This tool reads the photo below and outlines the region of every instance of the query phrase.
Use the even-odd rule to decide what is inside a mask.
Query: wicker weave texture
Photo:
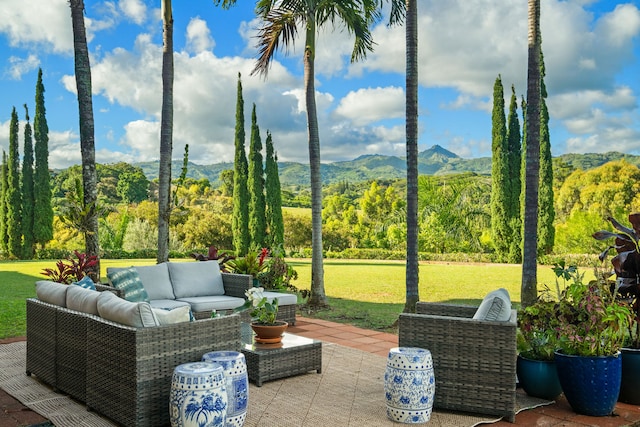
[[[60,307],[57,311],[56,344],[57,344],[56,367],[57,386],[60,391],[67,393],[71,396],[83,402],[86,401],[86,371],[87,337],[87,323],[88,315],[80,312]]]
[[[35,374],[39,379],[55,388],[57,387],[56,378],[56,314],[58,306],[44,302],[34,298],[28,298],[26,302],[27,324],[26,329],[27,337],[26,370],[27,375]]]
[[[169,398],[171,379],[174,368],[179,364],[201,360],[202,354],[217,350],[240,350],[240,319],[237,314],[223,317],[149,328],[131,328],[96,317],[89,317],[87,324],[87,406],[125,426],[161,426],[169,424]]]
[[[266,347],[258,350],[252,350],[243,348],[242,352],[246,359],[249,379],[259,386],[265,381],[289,377],[315,370],[317,373],[321,373],[322,365],[322,348],[320,340],[312,343],[293,347],[273,348]]]
[[[430,350],[433,358],[436,383],[435,408],[504,416],[512,423],[515,419],[516,397],[516,311],[512,310],[511,320],[507,322],[497,322],[472,320],[477,307],[470,307],[433,303],[418,303],[417,310],[418,314],[401,314],[399,321],[399,345],[405,347],[418,347]]]

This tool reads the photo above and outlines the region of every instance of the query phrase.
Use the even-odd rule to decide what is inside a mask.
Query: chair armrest
[[[245,292],[253,286],[253,276],[245,274],[227,273],[221,273],[223,281],[223,285],[225,290],[225,295],[230,296],[242,298],[246,298]]]
[[[416,313],[420,314],[446,316],[451,317],[472,318],[478,308],[474,306],[454,304],[427,302],[418,302],[416,305]]]

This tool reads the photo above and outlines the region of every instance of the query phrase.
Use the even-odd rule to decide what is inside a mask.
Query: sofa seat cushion
[[[475,320],[498,321],[509,321],[511,314],[511,305],[510,296],[507,290],[502,287],[486,295],[473,317]]]
[[[97,305],[100,317],[115,322],[134,327],[149,327],[158,325],[156,318],[152,310],[151,305],[147,302],[134,302],[125,300],[117,296],[111,292],[100,292]]]
[[[176,308],[185,307],[190,307],[190,304],[186,302],[173,299],[160,299],[158,300],[152,300],[149,302],[152,308],[156,309],[160,309],[171,310]]]
[[[136,267],[130,267],[117,270],[112,270],[107,272],[108,278],[113,287],[121,291],[122,291],[124,299],[131,302],[149,301],[149,296],[144,288]]]
[[[289,305],[293,305],[297,304],[297,295],[293,294],[281,292],[268,291],[264,291],[263,294],[271,303],[273,299],[278,298],[278,306]]]
[[[169,262],[168,265],[171,281],[176,299],[180,299],[205,296],[221,296],[225,294],[222,276],[217,261],[197,261],[195,262]]]
[[[94,315],[99,315],[97,305],[98,299],[101,293],[95,290],[88,289],[78,286],[69,286],[66,296],[66,307],[72,310],[78,311]]]
[[[178,299],[179,300],[190,304],[193,312],[197,312],[217,310],[228,310],[236,308],[243,305],[245,300],[241,298],[222,295],[213,295],[211,296],[204,296],[185,298]]]
[[[46,280],[41,280],[36,282],[36,296],[42,301],[63,307],[66,307],[66,296],[69,286],[64,284],[59,283]]]

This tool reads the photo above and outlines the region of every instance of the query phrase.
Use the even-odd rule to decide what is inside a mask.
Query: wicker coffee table
[[[249,325],[242,323],[242,352],[245,356],[246,360],[249,380],[253,381],[258,386],[262,386],[263,381],[278,379],[309,372],[314,370],[321,374],[322,360],[322,354],[321,341],[311,339],[284,332],[281,344],[265,344],[255,343],[253,333]]]

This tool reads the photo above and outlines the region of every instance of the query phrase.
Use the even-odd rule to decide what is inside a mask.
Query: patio
[[[289,332],[323,341],[328,355],[338,359],[348,360],[351,355],[348,348],[359,350],[385,358],[390,348],[397,346],[398,339],[397,335],[367,330],[350,326],[321,320],[299,317],[296,326],[289,328]],[[498,427],[518,425],[527,426],[537,425],[552,426],[619,426],[640,425],[640,408],[631,405],[617,404],[615,416],[598,418],[582,416],[574,413],[564,399],[560,399],[555,404],[522,411],[517,415],[515,424],[502,421],[492,424]],[[46,422],[45,418],[37,414],[8,395],[4,390],[0,390],[0,404],[3,410],[0,414],[0,427],[26,426]],[[284,380],[269,382],[260,388],[260,395],[254,394],[256,406],[267,408],[266,413],[279,401],[275,396],[287,395],[287,390],[293,390],[305,383],[315,382],[316,374],[311,373],[306,375]],[[384,364],[384,359],[380,360],[376,357],[362,357],[357,367],[347,369],[380,369]],[[247,419],[247,426],[251,420],[251,425],[270,425],[265,415],[262,419]],[[447,425],[444,418],[439,419],[434,417],[429,425]],[[384,418],[384,407],[380,407],[375,415]],[[366,401],[366,394],[356,395],[358,401]],[[296,425],[296,416],[288,420],[287,425]],[[287,399],[281,399],[280,404],[287,408]],[[4,340],[1,344],[17,340]],[[354,393],[361,393],[359,389],[354,389]],[[389,421],[386,425],[397,425]],[[340,344],[334,347],[328,343]],[[354,356],[361,353],[353,351]],[[326,382],[332,379],[328,376]]]

